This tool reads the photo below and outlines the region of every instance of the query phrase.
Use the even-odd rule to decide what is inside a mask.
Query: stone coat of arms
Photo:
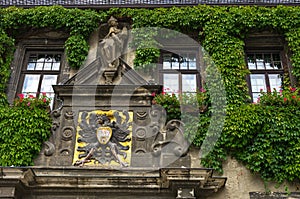
[[[129,166],[130,160],[127,159],[128,154],[130,154],[131,140],[132,119],[128,111],[98,111],[88,112],[84,111],[86,112],[82,112],[79,118],[78,129],[77,142],[75,146],[76,150],[73,161],[75,166],[83,166],[87,163],[91,163],[105,165],[110,165],[113,163],[120,166],[125,167]]]

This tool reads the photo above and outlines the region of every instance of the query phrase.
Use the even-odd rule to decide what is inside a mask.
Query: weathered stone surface
[[[152,105],[153,93],[159,94],[162,90],[162,86],[147,82],[120,57],[113,59],[111,64],[106,61],[113,56],[103,52],[111,48],[103,49],[106,44],[102,42],[103,46],[99,44],[91,46],[94,52],[90,52],[87,60],[83,67],[71,78],[62,84],[53,86],[59,102],[58,106],[52,113],[53,122],[52,127],[52,137],[45,144],[39,156],[35,162],[36,166],[22,169],[16,168],[5,168],[3,172],[6,176],[5,180],[0,178],[0,183],[14,178],[14,172],[19,173],[16,183],[5,187],[17,190],[21,197],[15,193],[13,197],[17,199],[42,198],[80,198],[84,199],[99,198],[161,199],[178,198],[204,198],[208,194],[219,190],[225,185],[226,177],[212,177],[213,169],[207,169],[191,168],[191,160],[188,150],[189,145],[183,134],[183,123],[177,120],[166,121],[165,111],[159,105]],[[120,141],[112,134],[117,133]],[[90,41],[98,42],[100,40],[94,39]],[[106,56],[107,60],[100,59]]]
[[[223,176],[227,176],[226,186],[215,194],[208,197],[208,199],[243,199],[250,198],[250,192],[257,192],[264,193],[268,191],[275,192],[286,193],[286,187],[291,192],[297,192],[299,185],[292,183],[286,183],[286,182],[279,186],[273,182],[269,182],[265,184],[258,174],[254,174],[249,171],[243,164],[238,162],[238,161],[231,157],[227,157],[227,160],[223,164],[223,169],[224,171]]]
[[[300,198],[300,194],[298,193],[281,193],[277,192],[267,193],[254,192],[250,192],[250,199],[295,199]]]
[[[17,168],[12,167],[10,168],[2,168],[2,175],[0,179],[0,190],[9,197],[17,199],[46,198],[75,198],[87,199],[96,197],[97,198],[127,198],[141,199],[156,198],[160,199],[175,198],[184,198],[182,194],[178,194],[179,191],[193,190],[193,195],[196,197],[200,196],[202,190],[198,188],[202,186],[204,191],[207,187],[206,182],[213,179],[220,181],[219,183],[211,184],[209,189],[219,189],[225,185],[226,178],[216,178],[212,177],[212,169],[207,169],[169,168],[155,170],[143,169],[133,169],[129,168],[123,169],[104,169],[92,167],[81,168],[75,167],[39,167]]]

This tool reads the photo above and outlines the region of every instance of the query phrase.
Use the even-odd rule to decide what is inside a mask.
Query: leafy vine
[[[63,29],[71,35],[66,41],[65,46],[70,66],[77,68],[81,65],[87,55],[88,47],[87,38],[98,25],[106,20],[110,15],[131,20],[132,28],[151,27],[162,27],[186,33],[197,32],[199,41],[214,61],[222,75],[226,90],[227,98],[226,119],[222,134],[212,152],[202,160],[202,165],[222,171],[222,162],[229,154],[243,162],[252,171],[260,174],[265,180],[274,180],[278,182],[295,180],[300,174],[299,157],[300,151],[299,128],[299,105],[291,104],[282,106],[277,104],[248,104],[249,97],[245,77],[249,72],[246,68],[244,57],[244,40],[250,31],[258,31],[272,29],[282,34],[285,38],[292,53],[291,59],[293,67],[292,73],[299,81],[300,75],[300,8],[289,6],[266,7],[258,6],[214,6],[198,5],[200,6],[144,9],[115,8],[101,11],[73,9],[66,9],[60,6],[40,7],[26,9],[11,7],[0,10],[0,89],[1,119],[0,126],[13,126],[16,122],[7,123],[11,114],[18,118],[22,117],[13,112],[6,104],[5,90],[9,77],[9,66],[13,56],[14,38],[20,28],[27,27]],[[201,114],[199,119],[195,125],[186,129],[192,133],[197,132],[193,143],[197,146],[201,146],[207,129],[210,123],[210,108]],[[137,55],[135,61],[136,65],[141,65],[149,63],[156,63],[160,51],[154,48],[144,48],[148,45],[140,41],[137,46]],[[2,141],[9,142],[4,136],[9,136],[7,132],[1,137]],[[13,159],[6,165],[15,164],[19,159]],[[21,127],[13,129],[19,133],[24,132]],[[161,99],[161,103],[169,103],[168,102]],[[173,105],[175,100],[170,98]],[[40,121],[35,118],[36,124]],[[25,161],[21,164],[29,163]]]

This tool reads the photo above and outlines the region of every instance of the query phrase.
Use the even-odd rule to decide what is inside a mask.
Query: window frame
[[[247,36],[244,40],[245,46],[244,50],[245,54],[244,59],[245,57],[245,68],[251,72],[251,73],[245,77],[248,85],[248,89],[251,100],[253,103],[253,97],[252,86],[250,82],[250,74],[255,74],[260,73],[257,71],[263,71],[261,70],[256,71],[248,68],[248,64],[247,55],[253,53],[279,53],[282,65],[282,69],[279,72],[283,74],[282,81],[282,85],[284,81],[284,78],[288,77],[291,81],[291,85],[295,85],[296,81],[295,77],[291,74],[292,66],[289,57],[291,56],[291,52],[283,35],[275,30],[271,29],[263,30],[259,31],[253,30],[249,32]],[[269,74],[278,74],[278,70],[271,69],[264,72],[269,72]],[[268,80],[268,85],[270,85]],[[267,89],[267,84],[265,88]]]
[[[16,44],[16,49],[14,54],[14,58],[11,64],[11,76],[8,84],[7,91],[8,101],[11,105],[18,96],[22,90],[24,78],[26,76],[22,76],[22,72],[26,64],[26,52],[31,51],[36,51],[40,52],[45,51],[45,52],[54,51],[58,51],[62,54],[61,59],[61,63],[59,73],[60,73],[57,78],[58,83],[64,80],[69,78],[70,74],[70,68],[66,62],[66,58],[64,46],[65,42],[69,35],[62,32],[57,32],[57,37],[53,37],[46,38],[43,33],[40,39],[39,33],[35,34],[33,38],[30,36],[26,35],[26,38],[17,38]],[[54,100],[53,107],[54,109],[56,106],[56,100]]]
[[[267,90],[271,91],[270,88],[271,88],[270,83],[269,74],[278,74],[282,75],[282,81],[281,79],[282,85],[284,80],[284,75],[286,71],[286,63],[283,49],[277,48],[279,49],[272,49],[264,48],[266,49],[262,49],[256,50],[252,49],[246,50],[245,55],[245,60],[247,69],[251,72],[250,73],[246,78],[249,90],[249,94],[251,98],[251,101],[254,102],[253,95],[253,93],[258,93],[252,91],[253,88],[251,84],[251,77],[250,79],[251,74],[259,74],[264,75],[265,79],[265,84]],[[248,55],[250,54],[279,54],[282,68],[280,69],[256,69],[249,69],[248,62]]]
[[[58,83],[60,78],[62,65],[63,59],[62,61],[63,55],[63,51],[61,50],[54,50],[56,49],[50,50],[33,50],[27,49],[24,55],[25,56],[24,59],[20,76],[20,83],[18,84],[17,93],[22,93],[22,89],[24,84],[25,76],[28,74],[36,74],[41,75],[39,79],[38,88],[38,90],[36,94],[36,97],[40,97],[39,96],[41,92],[40,90],[42,85],[44,75],[57,75],[57,79],[56,83]],[[29,58],[32,53],[41,54],[61,54],[61,57],[60,66],[59,70],[29,70],[28,71],[27,66],[29,62]]]
[[[163,86],[165,85],[164,78],[164,74],[178,74],[178,79],[179,83],[178,88],[180,93],[182,93],[183,84],[182,83],[182,76],[185,75],[189,74],[196,75],[196,93],[201,87],[201,82],[200,61],[199,50],[195,49],[184,49],[180,48],[180,51],[176,49],[172,49],[162,50],[161,52],[160,61],[161,65],[159,69],[159,81]],[[164,55],[166,54],[177,55],[183,57],[181,56],[186,55],[195,54],[196,62],[195,60],[196,65],[196,69],[189,69],[189,66],[187,66],[187,69],[181,69],[180,66],[176,69],[171,69],[173,68],[168,69],[164,69],[163,67]],[[193,93],[195,92],[191,92],[187,91],[183,93]],[[163,91],[166,92],[166,90]]]

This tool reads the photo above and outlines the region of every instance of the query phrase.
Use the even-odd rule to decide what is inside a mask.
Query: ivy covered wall
[[[226,119],[222,134],[215,147],[214,151],[201,161],[204,166],[213,167],[221,171],[221,164],[227,155],[232,155],[244,163],[251,171],[259,173],[266,180],[274,180],[280,182],[287,180],[292,181],[300,177],[300,164],[299,160],[300,148],[300,138],[299,103],[278,103],[276,102],[293,95],[298,100],[298,93],[286,91],[287,96],[269,94],[266,98],[276,97],[276,101],[267,99],[266,103],[250,104],[245,76],[249,73],[244,58],[244,39],[250,31],[275,30],[284,36],[292,53],[293,74],[298,80],[300,76],[300,8],[284,6],[273,7],[237,6],[209,6],[201,5],[193,7],[183,7],[148,9],[136,9],[118,8],[97,11],[93,10],[66,9],[59,6],[26,9],[11,7],[0,10],[0,98],[1,110],[11,109],[6,102],[6,84],[9,78],[9,68],[12,58],[14,46],[14,40],[20,28],[28,27],[62,29],[71,34],[65,44],[69,66],[79,68],[87,55],[88,49],[87,39],[92,32],[111,15],[121,18],[131,19],[132,28],[147,27],[162,27],[186,33],[199,32],[199,40],[216,64],[222,75],[227,95]],[[209,123],[210,113],[208,111],[200,115],[200,119],[197,125],[197,137],[193,144],[200,146]],[[138,50],[135,63],[143,63],[156,60],[158,53],[156,49],[148,49],[146,50]],[[4,120],[0,120],[1,134],[15,136],[21,131],[18,126],[7,128],[1,124]],[[22,110],[15,114],[16,121],[22,117]],[[0,158],[4,157],[5,145],[0,149]],[[8,165],[13,163],[3,162],[2,165]],[[14,161],[18,164],[17,157]],[[28,164],[23,162],[18,165]],[[38,123],[39,119],[33,121]],[[25,126],[30,124],[24,122]]]

